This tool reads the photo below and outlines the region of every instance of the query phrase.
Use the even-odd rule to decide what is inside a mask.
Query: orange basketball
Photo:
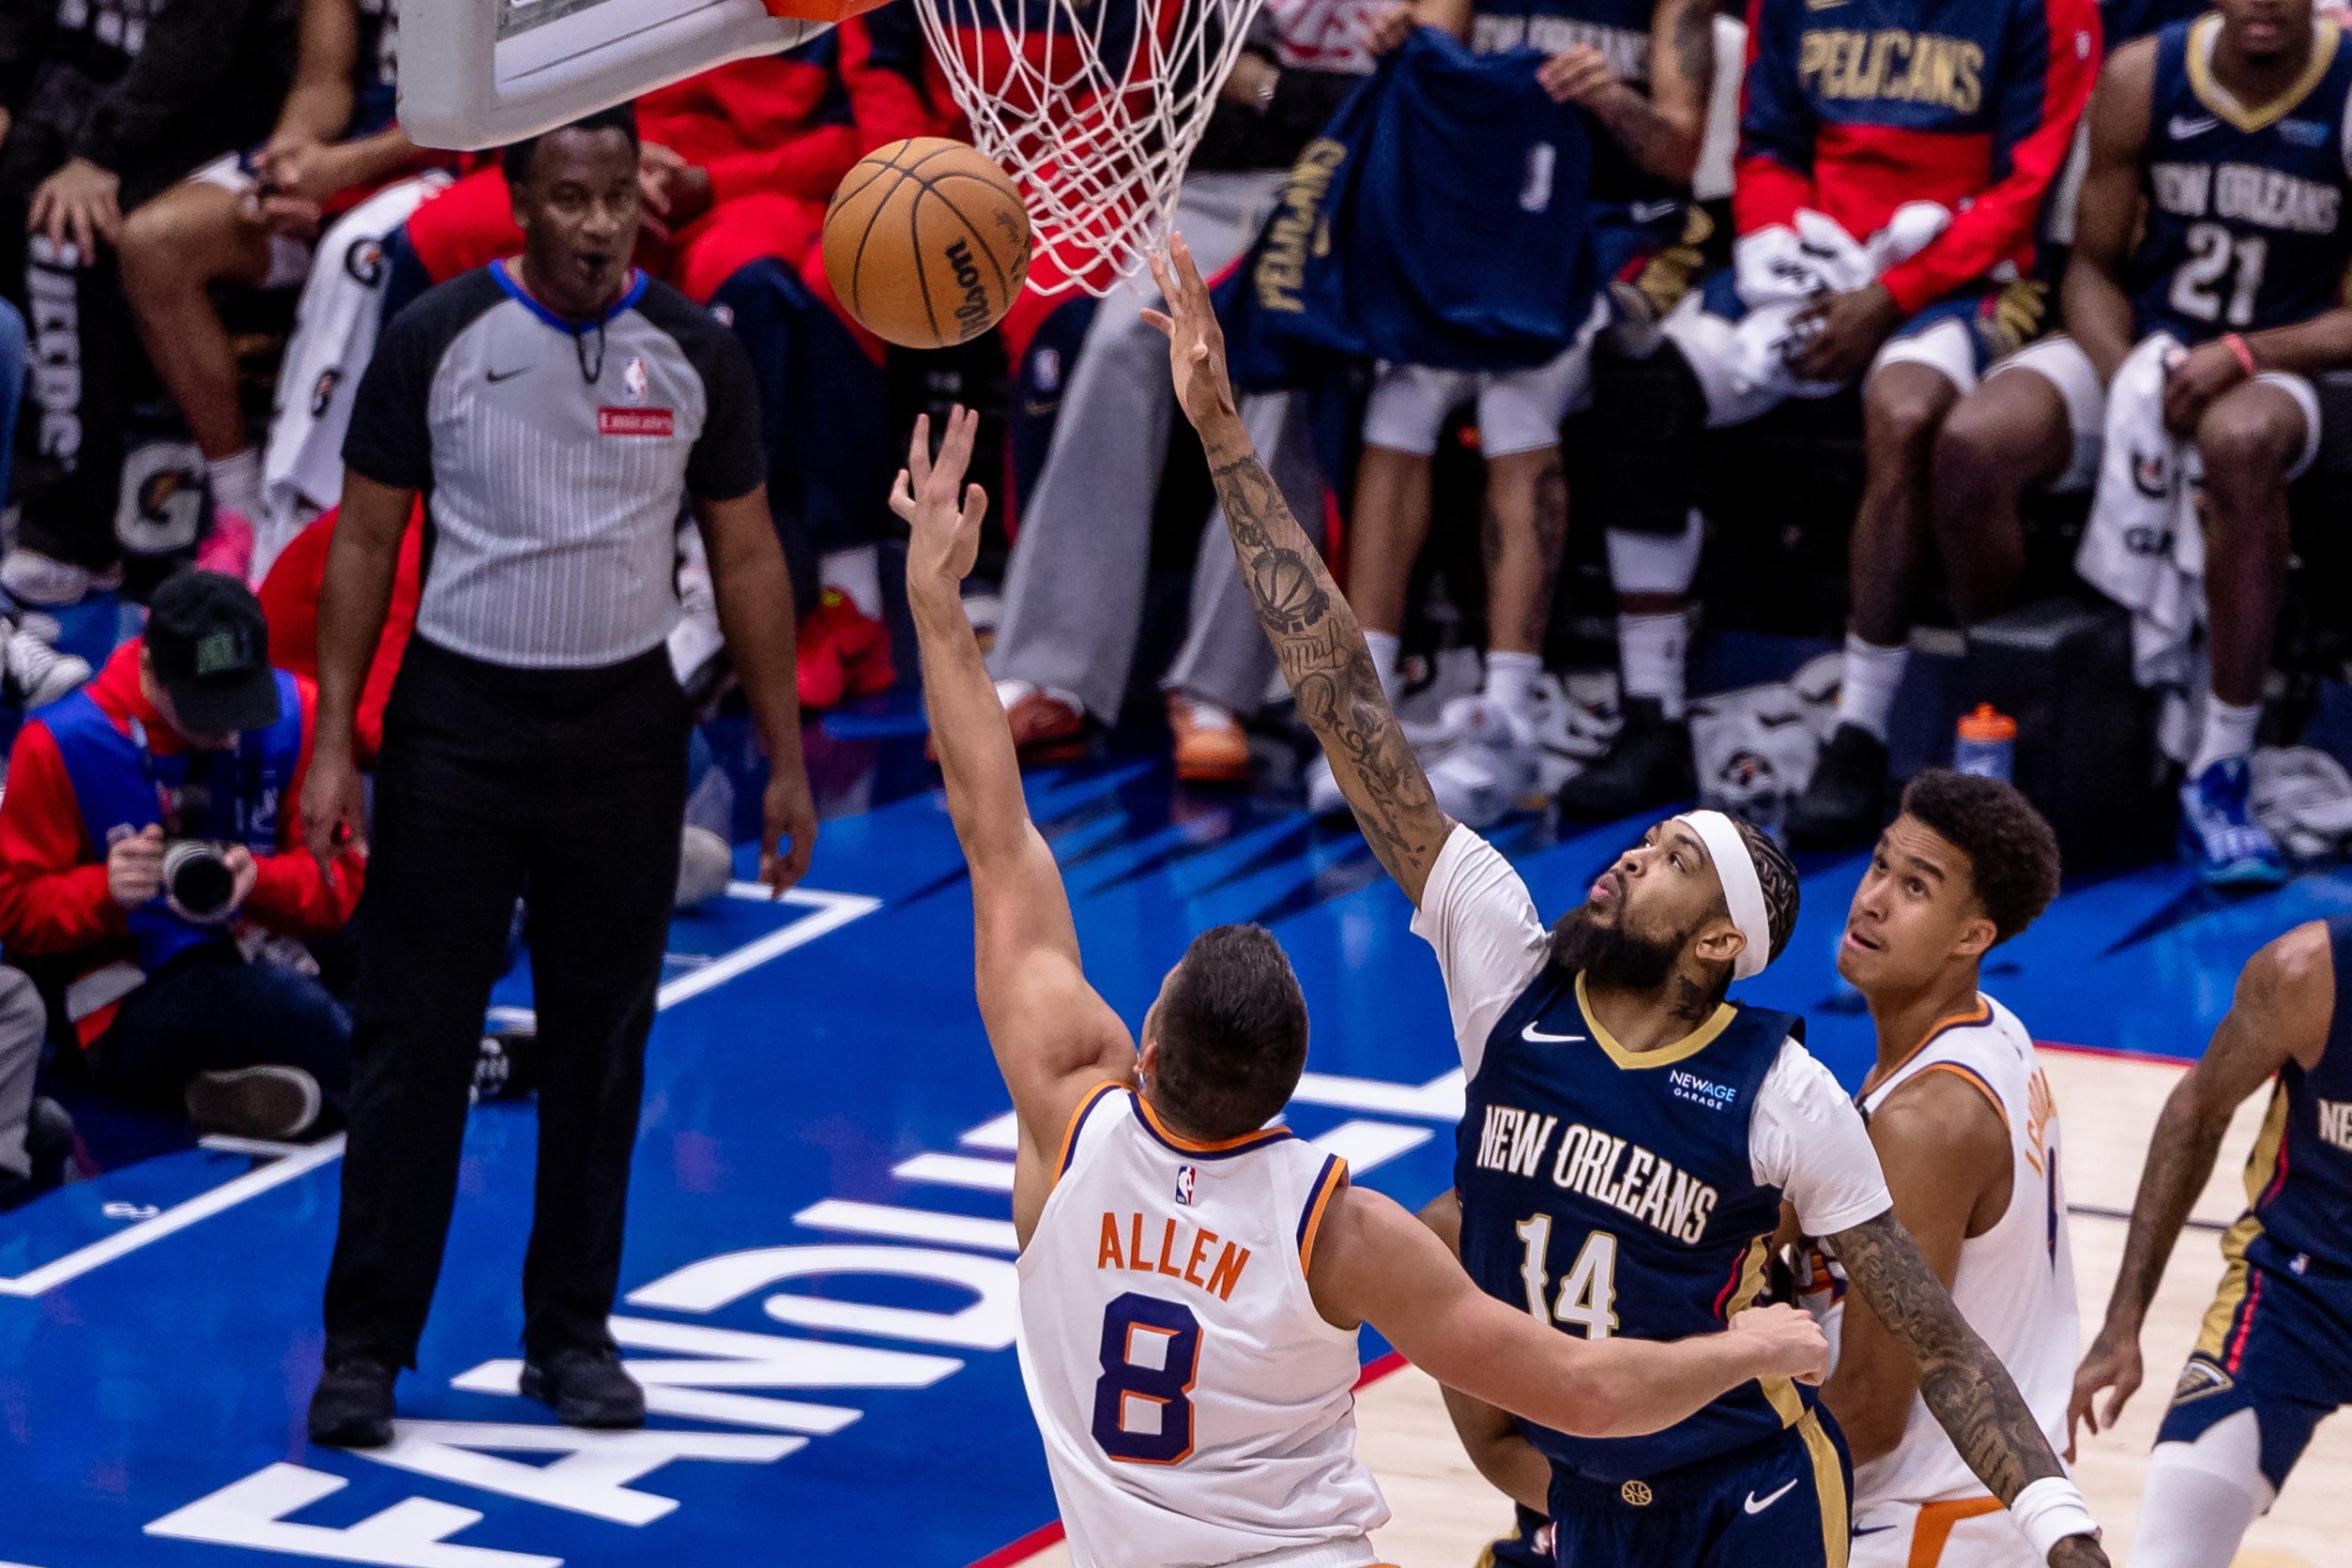
[[[1031,255],[1029,217],[1013,182],[994,161],[970,145],[938,138],[914,138],[885,145],[857,163],[839,185],[825,220],[822,243],[826,274],[837,297],[871,331],[893,344],[936,349],[963,343],[985,331],[1005,314],[1025,282]]]

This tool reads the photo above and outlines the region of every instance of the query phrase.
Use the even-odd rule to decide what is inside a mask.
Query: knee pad
[[[1701,448],[1707,423],[1707,399],[1685,357],[1671,342],[1661,341],[1647,355],[1636,358],[1621,348],[1607,332],[1595,343],[1592,359],[1591,461],[1578,499],[1605,528],[1633,534],[1679,538],[1686,533],[1697,499]]]

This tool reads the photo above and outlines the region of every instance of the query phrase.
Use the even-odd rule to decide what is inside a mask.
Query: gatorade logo
[[[945,255],[954,272],[957,286],[964,292],[955,312],[959,327],[959,341],[968,340],[987,327],[989,312],[979,268],[970,251],[967,239],[959,237],[947,247]]]

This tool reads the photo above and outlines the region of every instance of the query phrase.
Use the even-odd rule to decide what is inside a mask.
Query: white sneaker
[[[94,592],[113,591],[123,584],[123,570],[119,563],[103,572],[92,572],[86,568],[55,559],[19,546],[0,557],[0,587],[21,601],[34,604],[61,606],[78,603]]]
[[[1447,815],[1475,830],[1484,830],[1514,809],[1535,790],[1541,749],[1529,721],[1484,696],[1471,696],[1449,701],[1444,711],[1444,727],[1457,738],[1444,754],[1426,768],[1436,803]]]
[[[17,687],[25,709],[37,708],[62,698],[86,683],[92,677],[91,665],[77,656],[60,652],[23,625],[8,630],[0,651],[5,660],[6,675]]]
[[[1305,778],[1307,812],[1316,816],[1335,815],[1350,811],[1349,804],[1335,776],[1327,757],[1319,751],[1306,769]]]

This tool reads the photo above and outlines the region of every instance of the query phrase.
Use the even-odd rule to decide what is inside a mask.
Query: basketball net
[[[1137,272],[1172,232],[1177,190],[1262,0],[916,0],[924,34],[980,147],[1018,184],[1031,216],[1034,257],[1028,286],[1049,295],[1078,287],[1099,297]]]

